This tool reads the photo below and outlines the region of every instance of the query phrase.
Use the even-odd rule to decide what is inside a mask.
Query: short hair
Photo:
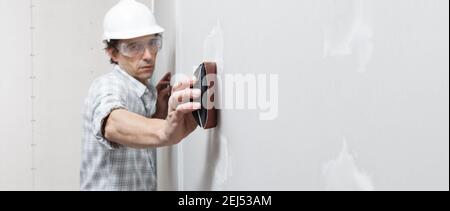
[[[119,42],[119,40],[117,39],[114,39],[110,40],[106,40],[104,41],[105,45],[106,45],[105,50],[112,50],[114,54],[115,53],[118,52],[117,46]],[[117,64],[119,63],[115,62],[111,57],[110,59],[110,63],[113,64]]]

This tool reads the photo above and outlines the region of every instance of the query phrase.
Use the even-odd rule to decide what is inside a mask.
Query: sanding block
[[[215,62],[204,62],[198,67],[194,73],[194,75],[197,79],[196,83],[194,84],[193,88],[201,90],[201,98],[195,101],[201,103],[201,109],[194,111],[193,114],[195,120],[199,126],[205,129],[209,129],[217,127],[217,110],[215,104],[215,100],[214,95],[216,88],[217,66]]]

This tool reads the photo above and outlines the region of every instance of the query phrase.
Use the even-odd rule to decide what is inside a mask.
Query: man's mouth
[[[140,69],[149,70],[153,69],[155,67],[153,66],[149,65],[151,66],[144,66],[140,67]]]

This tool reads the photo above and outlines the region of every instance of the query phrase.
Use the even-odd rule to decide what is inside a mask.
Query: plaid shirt
[[[102,124],[105,118],[115,109],[125,109],[129,111],[143,116],[150,117],[153,115],[156,109],[156,89],[151,85],[145,86],[116,65],[113,71],[96,79],[91,86],[85,102],[85,109],[83,117],[82,157],[80,173],[80,185],[81,190],[99,190],[124,191],[139,190],[149,191],[156,190],[156,149],[134,149],[111,142],[104,138],[102,131]]]

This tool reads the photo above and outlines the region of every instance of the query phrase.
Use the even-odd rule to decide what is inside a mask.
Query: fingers
[[[158,83],[156,87],[156,88],[158,91],[163,89],[169,86],[170,84],[171,77],[171,73],[169,72],[165,74]]]
[[[171,87],[167,87],[159,91],[158,95],[161,96],[170,96],[171,94],[172,87],[171,89]]]
[[[194,111],[199,110],[201,107],[201,103],[197,102],[188,102],[190,103],[186,103],[179,105],[176,109],[176,111],[181,113],[184,114],[190,113]]]
[[[172,92],[174,92],[188,88],[193,87],[193,86],[196,82],[197,79],[194,77],[190,79],[185,79],[181,81],[176,83],[173,87]]]
[[[200,98],[201,94],[201,91],[198,89],[182,89],[184,90],[177,91],[173,93],[169,100],[169,104],[171,109],[174,110],[176,110],[179,105],[185,103],[190,102],[192,98],[193,99],[197,99]]]
[[[167,72],[161,79],[160,81],[163,82],[163,81],[166,82],[168,81],[169,83],[171,79],[171,72]]]
[[[170,81],[160,81],[155,88],[156,88],[156,90],[160,91],[166,88],[170,88],[171,89],[170,85]]]
[[[192,79],[185,79],[181,81],[176,83],[172,88],[172,94],[170,99],[169,100],[169,106],[172,111],[178,111],[176,112],[186,113],[191,112],[197,110],[201,108],[201,104],[197,102],[189,102],[193,99],[197,99],[201,97],[201,91],[198,89],[192,89],[193,85],[195,84],[197,79],[194,77],[190,78]]]

